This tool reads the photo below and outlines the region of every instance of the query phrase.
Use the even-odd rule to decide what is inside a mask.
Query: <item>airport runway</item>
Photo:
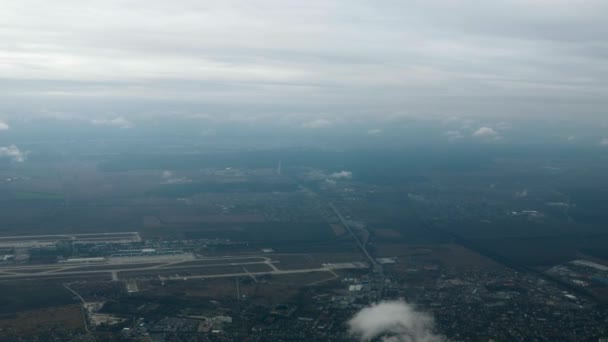
[[[73,277],[71,278],[88,277],[94,275],[106,275],[113,280],[121,280],[139,278],[161,277],[163,279],[198,279],[265,275],[270,274],[288,274],[314,272],[331,272],[338,269],[348,269],[361,268],[361,265],[349,263],[323,265],[322,267],[290,270],[281,270],[276,266],[279,262],[263,256],[237,256],[231,257],[192,259],[180,261],[161,262],[153,259],[148,263],[136,262],[138,263],[121,263],[71,264],[67,265],[63,264],[37,265],[0,267],[0,280],[28,280]],[[211,273],[205,270],[221,267],[236,267],[243,267],[243,272]],[[268,267],[268,271],[247,271],[246,267],[252,265],[264,265]],[[161,276],[168,271],[175,271],[176,275],[170,276]],[[188,271],[188,275],[177,275],[181,271]],[[138,271],[137,275],[130,274]]]

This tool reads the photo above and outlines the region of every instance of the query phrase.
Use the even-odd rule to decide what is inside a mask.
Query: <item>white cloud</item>
[[[321,118],[322,119],[317,119],[303,123],[301,126],[305,128],[321,128],[329,126],[333,123],[332,122]]]
[[[461,133],[460,131],[452,130],[449,131],[447,131],[443,134],[448,137],[446,138],[450,141],[455,141],[463,138],[464,137]]]
[[[174,178],[169,178],[165,180],[164,184],[184,184],[191,183],[192,181],[192,180],[186,177],[172,177]]]
[[[602,140],[601,138],[599,145],[602,146],[608,146],[608,138],[603,138]]]
[[[161,174],[161,176],[163,179],[163,184],[183,184],[190,183],[193,181],[192,180],[186,177],[177,177],[173,171],[168,170],[164,170]]]
[[[508,130],[512,128],[512,124],[504,121],[501,121],[495,125],[496,128],[500,130]]]
[[[336,185],[338,180],[352,179],[353,175],[351,171],[347,171],[343,170],[338,172],[336,172],[329,174],[323,171],[319,170],[311,170],[300,176],[307,180],[318,181],[324,180],[327,184],[332,185]]]
[[[351,179],[352,177],[352,172],[350,171],[344,171],[343,169],[343,171],[332,173],[333,174],[329,175],[329,178],[334,179]]]
[[[461,129],[470,129],[473,125],[475,122],[475,120],[471,119],[465,119],[461,121]]]
[[[133,127],[133,124],[128,120],[123,117],[115,117],[117,118],[109,119],[95,119],[91,120],[91,123],[95,125],[104,126],[117,127],[123,129],[125,129]]]
[[[370,135],[377,135],[382,133],[382,130],[377,128],[375,129],[371,129],[367,131],[367,134]]]
[[[15,162],[24,162],[27,158],[28,151],[24,152],[19,149],[16,145],[9,145],[11,146],[0,147],[0,157],[6,157],[10,158]]]
[[[332,186],[334,186],[338,183],[335,180],[331,179],[326,179],[325,181],[327,185]]]
[[[310,170],[305,172],[300,175],[303,179],[310,181],[315,181],[322,180],[327,178],[327,174],[321,170],[315,169],[314,170]]]
[[[458,116],[450,116],[441,120],[441,121],[443,125],[449,125],[451,124],[460,122],[462,119]]]
[[[481,127],[475,131],[472,135],[474,137],[490,140],[500,140],[501,138],[500,134],[497,131],[490,127],[484,127]]]
[[[0,120],[0,131],[5,131],[10,129],[10,127],[7,123],[2,120]]]
[[[383,341],[406,342],[436,342],[445,341],[444,338],[433,333],[434,322],[432,317],[425,313],[418,311],[412,306],[402,301],[393,301],[391,302],[382,302],[363,309],[356,314],[348,323],[350,333],[358,338],[362,341],[369,341],[373,339],[379,338]]]

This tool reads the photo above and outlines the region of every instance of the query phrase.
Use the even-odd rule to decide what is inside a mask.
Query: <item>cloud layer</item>
[[[490,127],[484,127],[486,126],[482,127],[481,127],[474,132],[473,132],[472,136],[478,138],[490,140],[500,140],[501,138],[500,134],[494,129]]]
[[[392,301],[390,302],[382,302],[363,309],[354,316],[348,323],[351,334],[358,337],[362,341],[367,341],[377,338],[387,342],[440,342],[445,340],[441,337],[433,333],[433,318],[427,314],[418,311],[410,305],[402,301]]]
[[[108,119],[92,119],[90,122],[95,125],[121,128],[123,129],[130,128],[134,125],[131,122],[123,117],[114,117],[116,118]]]
[[[263,117],[271,121],[288,116],[306,116],[298,123],[309,128],[328,126],[317,116],[322,112],[331,123],[335,117],[390,118],[405,112],[409,115],[441,115],[456,110],[471,115],[484,116],[585,115],[602,115],[608,103],[608,70],[605,66],[608,1],[590,0],[575,4],[565,0],[500,0],[489,2],[436,0],[407,2],[391,1],[378,2],[335,0],[286,1],[270,0],[262,4],[244,0],[232,0],[215,2],[146,0],[89,2],[77,1],[6,0],[0,13],[3,28],[0,33],[0,108],[8,102],[27,105],[42,111],[62,101],[92,100],[128,107],[133,103],[168,101],[183,104],[179,115],[200,114],[199,104],[229,106],[234,113],[211,114],[221,119],[263,116],[271,107],[277,111]],[[82,107],[71,110],[82,112]]]
[[[335,172],[331,174],[330,174],[328,178],[337,180],[340,179],[351,179],[352,177],[353,176],[351,171],[347,171],[343,170],[339,172]]]
[[[4,157],[6,158],[10,158],[12,161],[22,163],[20,162],[24,162],[27,158],[27,154],[29,153],[21,151],[16,145],[9,145],[11,146],[0,147],[0,158]]]

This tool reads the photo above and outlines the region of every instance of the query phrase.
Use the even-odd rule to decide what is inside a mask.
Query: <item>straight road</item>
[[[338,210],[333,203],[328,204],[334,213],[339,219],[342,225],[346,228],[349,233],[355,240],[357,245],[362,252],[368,260],[375,271],[382,274],[382,269],[381,265],[377,263],[377,262],[369,253],[365,245],[360,239],[353,231],[350,225]]]

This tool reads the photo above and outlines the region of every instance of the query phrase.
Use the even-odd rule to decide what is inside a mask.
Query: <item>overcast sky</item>
[[[170,103],[153,115],[184,115],[216,120],[227,119],[291,120],[305,127],[323,126],[339,120],[380,120],[403,116],[470,117],[532,117],[555,116],[601,118],[608,107],[608,1],[520,0],[464,1],[432,0],[410,1],[326,1],[136,0],[128,1],[44,0],[3,0],[0,7],[0,119],[9,120],[27,108],[28,114],[89,115],[100,124],[129,127],[131,118],[154,114],[131,109],[130,104]],[[105,103],[104,113],[86,104]],[[60,107],[67,102],[77,106]],[[61,113],[68,107],[74,113]],[[220,111],[230,107],[229,115]]]

